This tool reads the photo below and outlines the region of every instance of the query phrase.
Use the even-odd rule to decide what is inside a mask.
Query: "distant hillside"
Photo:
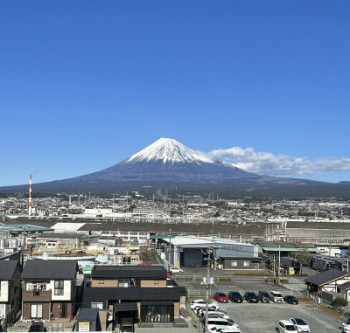
[[[350,185],[348,181],[336,184],[299,179],[263,176],[242,170],[227,163],[212,158],[205,153],[193,150],[173,139],[161,138],[149,146],[125,160],[113,166],[100,171],[78,177],[37,184],[33,184],[33,191],[50,192],[95,192],[104,193],[120,191],[166,188],[170,190],[175,189],[179,191],[214,191],[218,192],[244,195],[256,193],[258,195],[269,195],[273,193],[308,196],[343,196],[350,192]],[[28,184],[22,185],[1,187],[0,192],[6,193],[13,192],[28,192]]]

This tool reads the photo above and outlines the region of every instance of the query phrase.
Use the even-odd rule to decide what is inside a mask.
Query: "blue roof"
[[[0,231],[7,231],[18,232],[37,231],[44,231],[51,230],[50,228],[39,226],[27,224],[18,224],[16,225],[0,225]]]

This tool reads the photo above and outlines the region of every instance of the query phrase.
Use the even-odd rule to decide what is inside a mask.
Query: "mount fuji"
[[[228,190],[240,188],[244,189],[293,187],[308,186],[313,186],[324,183],[306,180],[263,176],[245,171],[225,162],[213,158],[203,152],[192,150],[176,140],[167,138],[162,138],[121,162],[103,170],[82,176],[49,182],[34,184],[35,191],[62,192],[92,191],[105,192],[111,192],[119,190],[138,190],[149,187],[156,188],[164,187],[191,190],[209,189],[214,190],[224,189]],[[28,185],[20,185],[16,186],[9,186],[0,188],[0,192],[27,191]]]

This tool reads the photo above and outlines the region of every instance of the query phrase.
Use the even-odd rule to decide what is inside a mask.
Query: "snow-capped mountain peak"
[[[202,152],[196,151],[191,149],[174,139],[168,138],[161,138],[156,141],[142,150],[135,154],[125,161],[126,163],[131,162],[138,162],[143,161],[147,162],[154,161],[161,161],[165,164],[166,163],[183,163],[185,162],[196,163],[198,164],[202,162],[207,163],[214,163],[215,161],[206,154]]]

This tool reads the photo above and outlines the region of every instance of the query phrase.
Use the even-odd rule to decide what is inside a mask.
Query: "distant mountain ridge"
[[[82,176],[42,183],[33,184],[33,189],[37,191],[58,192],[71,192],[86,191],[111,192],[121,190],[138,190],[151,187],[155,188],[174,187],[188,190],[211,189],[219,190],[223,189],[227,190],[240,188],[245,189],[270,189],[294,187],[321,186],[328,183],[299,179],[275,177],[260,175],[242,170],[227,163],[213,158],[205,153],[191,149],[176,140],[167,138],[160,139],[123,161],[103,170]],[[28,185],[20,185],[16,186],[9,186],[0,188],[0,192],[28,191]]]

